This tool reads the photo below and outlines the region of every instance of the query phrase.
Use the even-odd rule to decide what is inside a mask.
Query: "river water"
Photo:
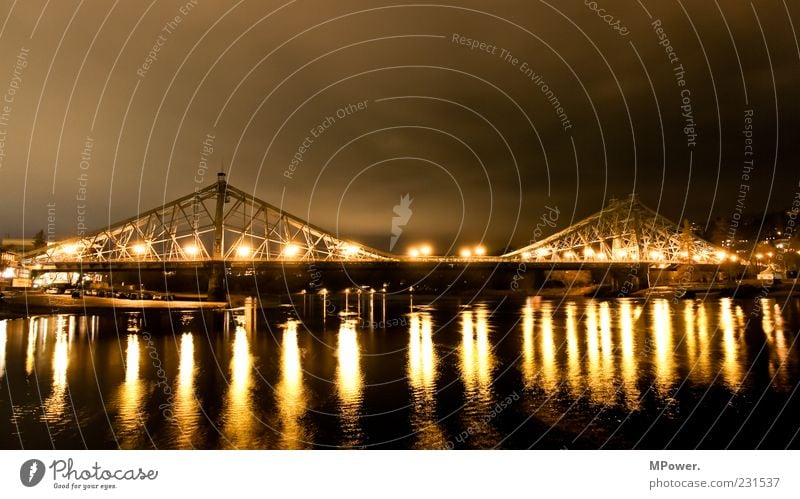
[[[278,449],[299,448],[590,448],[797,448],[800,413],[797,390],[800,380],[799,301],[709,299],[705,300],[567,299],[510,296],[471,300],[355,294],[322,296],[296,295],[282,304],[259,309],[250,297],[243,307],[226,311],[176,310],[109,311],[99,315],[52,315],[0,321],[0,447],[9,449],[202,448]]]

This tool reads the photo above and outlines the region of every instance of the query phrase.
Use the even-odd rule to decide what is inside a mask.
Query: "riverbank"
[[[45,315],[68,312],[94,313],[105,312],[109,310],[177,309],[223,309],[229,306],[227,302],[220,302],[183,299],[167,301],[112,298],[104,298],[92,296],[84,296],[80,298],[72,298],[69,294],[57,295],[38,292],[27,293],[21,292],[16,294],[6,294],[0,305],[0,319],[6,319],[21,318],[36,315]]]

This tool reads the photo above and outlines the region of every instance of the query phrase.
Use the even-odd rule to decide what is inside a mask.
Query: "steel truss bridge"
[[[392,254],[332,235],[323,229],[228,184],[221,172],[216,183],[156,208],[83,236],[55,243],[25,255],[24,265],[35,270],[134,267],[142,268],[196,266],[217,262],[232,266],[287,264],[294,262],[341,262],[375,264],[394,262],[461,263],[502,263],[521,262],[561,268],[595,267],[613,265],[645,264],[662,268],[684,264],[719,265],[736,261],[736,257],[691,233],[687,226],[675,224],[644,205],[634,195],[622,200],[613,200],[601,211],[559,232],[525,247],[502,255],[462,257],[440,256],[409,257]]]

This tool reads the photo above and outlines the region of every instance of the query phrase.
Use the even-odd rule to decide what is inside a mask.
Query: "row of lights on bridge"
[[[434,252],[430,244],[423,244],[418,246],[413,246],[408,249],[407,255],[412,258],[423,258],[432,256]],[[487,251],[485,247],[481,245],[477,245],[473,247],[464,247],[459,250],[459,255],[461,258],[482,257],[486,255]]]

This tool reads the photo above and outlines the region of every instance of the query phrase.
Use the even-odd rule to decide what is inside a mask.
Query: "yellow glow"
[[[602,375],[599,360],[599,341],[598,312],[595,302],[589,302],[585,309],[586,328],[587,368],[588,370],[586,378],[591,391],[590,396],[597,402],[602,402],[603,397],[601,392],[603,388],[600,379]]]
[[[230,379],[224,415],[223,433],[227,439],[227,443],[234,448],[251,448],[256,445],[255,424],[252,412],[252,401],[251,388],[253,383],[252,370],[253,359],[250,350],[247,332],[242,326],[237,325],[234,335],[230,365]]]
[[[734,391],[738,390],[742,375],[741,366],[738,360],[738,348],[734,320],[732,310],[732,303],[730,298],[723,298],[721,301],[721,315],[720,319],[723,339],[723,347],[724,353],[722,371],[724,379],[730,388]],[[764,306],[765,316],[770,312],[767,306],[766,299],[761,299]]]
[[[363,386],[358,339],[355,327],[355,320],[346,320],[341,323],[338,334],[337,347],[338,364],[336,384],[340,401],[341,421],[341,426],[350,440],[360,440],[361,434],[359,420]]]
[[[628,254],[626,250],[624,249],[617,249],[614,254],[617,259],[623,259],[627,258]]]
[[[710,358],[711,354],[709,350],[709,330],[708,315],[705,302],[700,302],[697,306],[696,316],[697,320],[698,356],[697,367],[693,369],[693,373],[700,382],[707,382],[712,378],[714,374],[710,368]]]
[[[186,246],[185,245],[184,250],[185,254],[189,257],[194,257],[198,255],[199,253],[199,247],[193,244],[190,244]]]
[[[524,381],[526,386],[532,386],[535,382],[536,374],[534,352],[534,313],[532,305],[533,297],[528,297],[522,311],[522,324],[523,340],[522,345],[523,353],[522,372]]]
[[[539,257],[543,257],[548,256],[551,252],[550,248],[538,248],[535,252],[536,256]]]
[[[409,319],[408,374],[412,395],[412,425],[414,432],[418,434],[417,446],[421,448],[440,448],[445,442],[436,414],[436,354],[432,339],[432,320],[430,314],[415,312],[410,315]]]
[[[607,258],[607,257],[606,253],[602,252],[595,254],[595,258],[599,259],[600,260],[606,260]]]
[[[426,245],[422,245],[419,249],[419,253],[423,256],[430,256],[432,253],[432,249],[430,245],[424,244]]]
[[[296,257],[300,252],[300,246],[293,243],[287,243],[284,247],[281,254],[285,257]]]
[[[476,314],[476,322],[475,326],[478,373],[478,380],[482,387],[488,387],[491,382],[491,373],[493,361],[488,336],[489,329],[488,324],[488,316],[486,308],[480,308]]]
[[[276,388],[276,400],[281,422],[280,449],[294,449],[306,447],[304,442],[308,440],[300,420],[305,413],[306,403],[303,382],[303,372],[301,364],[301,354],[298,344],[298,322],[290,319],[286,324],[283,334],[281,349],[281,379]]]
[[[654,260],[660,260],[664,259],[664,255],[661,251],[655,250],[651,250],[649,253],[650,258]]]
[[[0,323],[0,379],[4,378],[5,372],[6,353],[7,333],[7,321],[3,319]]]
[[[655,344],[656,384],[660,392],[666,393],[673,381],[674,371],[674,358],[670,306],[668,301],[664,299],[654,300],[652,305],[653,315],[653,340]]]
[[[356,255],[359,251],[360,247],[350,244],[345,244],[342,248],[342,253],[346,256],[352,256]]]
[[[557,382],[556,353],[553,335],[552,312],[552,308],[549,304],[542,307],[541,322],[541,364],[542,386],[545,391],[550,392],[554,391],[557,387]]]
[[[468,258],[472,256],[472,251],[469,249],[465,248],[460,250],[460,256],[463,258]]]
[[[420,255],[420,250],[416,248],[412,248],[408,250],[408,255],[413,258],[419,257]]]
[[[764,255],[761,253],[757,253],[755,256],[758,260],[762,259]]]
[[[700,262],[702,259],[701,255],[697,254],[695,254],[692,256],[692,260],[696,262]]]
[[[250,246],[249,246],[245,244],[240,244],[237,248],[236,252],[238,257],[242,258],[246,258],[250,256],[252,250],[251,250]]]
[[[694,367],[697,359],[697,352],[695,328],[695,316],[694,303],[688,300],[684,302],[684,318],[685,342],[687,349],[687,359],[690,366]]]
[[[125,357],[125,379],[120,388],[119,401],[119,410],[115,432],[120,443],[120,447],[129,448],[139,447],[143,439],[141,405],[144,397],[142,383],[139,379],[140,346],[138,334],[128,334],[126,339],[127,343]]]
[[[55,345],[52,358],[52,392],[45,402],[43,407],[45,420],[49,422],[58,422],[63,419],[66,406],[67,373],[69,358],[69,348],[66,317],[59,315],[56,322],[55,341]],[[74,328],[74,318],[72,324]]]
[[[522,255],[521,255],[523,259],[530,259],[532,256],[531,252],[526,252],[528,251],[524,252],[523,251]]]
[[[26,355],[26,373],[30,376],[33,372],[35,361],[35,353],[37,344],[39,321],[39,319],[30,319],[28,331]]]
[[[595,252],[593,248],[589,247],[585,247],[583,250],[583,253],[584,257],[588,258],[592,258],[595,254]]]
[[[79,245],[77,244],[66,244],[61,247],[66,254],[73,255],[79,252]]]
[[[563,253],[564,258],[566,258],[570,259],[575,257],[576,256],[574,252],[572,251],[567,251]]]
[[[634,351],[634,333],[633,328],[634,322],[632,309],[629,301],[623,301],[620,305],[620,323],[622,366],[622,377],[624,385],[627,405],[630,410],[638,408],[640,392],[637,385],[636,366],[637,366]]]
[[[486,249],[484,246],[480,246],[480,245],[475,247],[474,252],[476,256],[484,256],[486,253]]]
[[[194,383],[195,373],[193,336],[190,332],[186,332],[181,335],[175,406],[174,413],[175,421],[179,434],[180,448],[192,448],[192,438],[196,430],[199,417],[199,412],[194,391]]]
[[[566,306],[566,340],[568,371],[568,378],[570,387],[574,396],[578,396],[582,391],[581,366],[580,349],[578,339],[578,332],[576,307],[574,303],[568,303]]]
[[[471,310],[467,310],[462,313],[462,340],[461,363],[461,369],[466,391],[473,392],[476,382],[475,369],[473,331],[473,314]]]
[[[731,255],[730,258],[731,261],[734,262],[738,261],[738,256],[734,254],[735,255]]]
[[[132,248],[134,254],[138,256],[144,255],[147,251],[147,247],[143,244],[139,243],[141,244],[135,244]]]

